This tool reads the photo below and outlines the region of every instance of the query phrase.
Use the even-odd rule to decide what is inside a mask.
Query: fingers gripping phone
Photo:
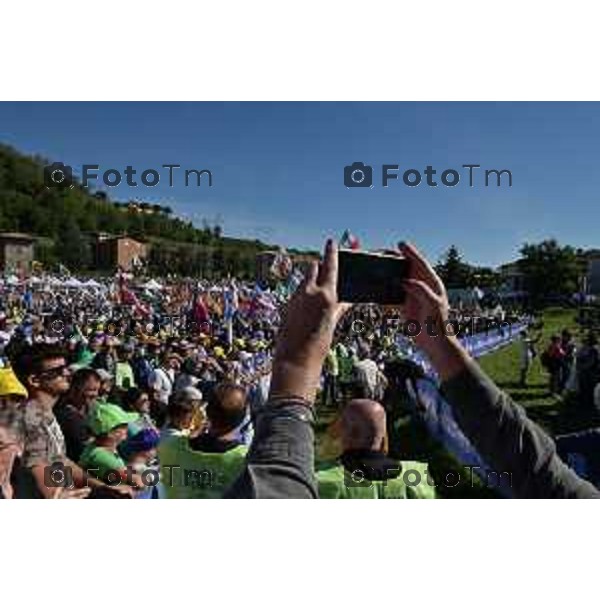
[[[338,249],[338,300],[342,302],[386,304],[390,305],[403,303],[405,299],[403,282],[408,276],[408,261],[402,256],[378,253],[371,253],[354,250]]]

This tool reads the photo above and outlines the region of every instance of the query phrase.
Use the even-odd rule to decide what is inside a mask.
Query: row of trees
[[[435,269],[448,288],[470,288],[474,287],[487,288],[495,288],[499,286],[501,282],[501,277],[499,273],[493,269],[486,267],[479,267],[465,263],[457,247],[453,244],[446,253],[442,260],[436,265]]]
[[[550,300],[571,295],[581,290],[583,277],[587,270],[586,252],[568,245],[560,245],[554,238],[537,244],[524,244],[520,250],[521,257],[515,264],[523,279],[523,291],[527,292],[533,305],[540,305],[546,303]],[[474,287],[498,289],[504,282],[501,272],[490,268],[473,266],[464,261],[457,247],[452,245],[436,266],[436,270],[448,288],[470,288]]]

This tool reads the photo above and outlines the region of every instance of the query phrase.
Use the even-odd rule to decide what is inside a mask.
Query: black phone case
[[[342,250],[338,254],[338,300],[343,302],[358,303],[372,303],[386,305],[402,304],[405,299],[405,294],[403,282],[408,275],[408,263],[406,259],[401,257]]]

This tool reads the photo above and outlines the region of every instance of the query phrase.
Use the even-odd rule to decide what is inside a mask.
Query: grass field
[[[482,358],[480,364],[498,386],[511,395],[513,399],[524,407],[529,417],[553,435],[564,433],[579,429],[582,425],[577,416],[570,413],[564,401],[553,396],[549,392],[548,377],[539,360],[539,356],[549,343],[550,336],[567,328],[578,338],[578,328],[575,319],[577,313],[575,309],[548,309],[543,316],[542,338],[537,345],[538,355],[530,370],[527,381],[528,385],[524,388],[519,385],[519,357],[517,344],[513,344]]]
[[[549,393],[548,376],[538,358],[549,342],[550,336],[568,327],[577,338],[578,327],[575,321],[576,309],[548,309],[543,315],[543,327],[533,337],[542,336],[537,346],[538,354],[529,373],[526,388],[519,385],[519,360],[518,345],[514,343],[480,359],[481,366],[500,387],[526,409],[527,415],[552,435],[578,430],[588,425],[561,400]],[[452,458],[440,444],[433,440],[425,429],[406,417],[397,423],[400,443],[394,455],[401,459],[421,460],[428,463],[430,471],[436,483],[440,482],[437,495],[448,498],[491,498],[498,497],[496,492],[482,484]],[[339,454],[339,447],[331,433],[331,425],[337,416],[334,411],[320,408],[316,431],[317,445],[317,459],[330,459]],[[459,477],[460,482],[454,486]]]

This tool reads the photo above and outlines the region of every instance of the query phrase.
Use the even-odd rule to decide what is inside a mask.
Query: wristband
[[[263,407],[261,412],[271,410],[277,411],[279,409],[289,407],[294,407],[296,408],[301,407],[308,410],[310,414],[310,420],[314,421],[316,417],[313,405],[314,404],[305,398],[298,396],[290,396],[283,395],[279,396],[270,396],[267,402]],[[302,418],[301,420],[306,420],[306,418]]]

